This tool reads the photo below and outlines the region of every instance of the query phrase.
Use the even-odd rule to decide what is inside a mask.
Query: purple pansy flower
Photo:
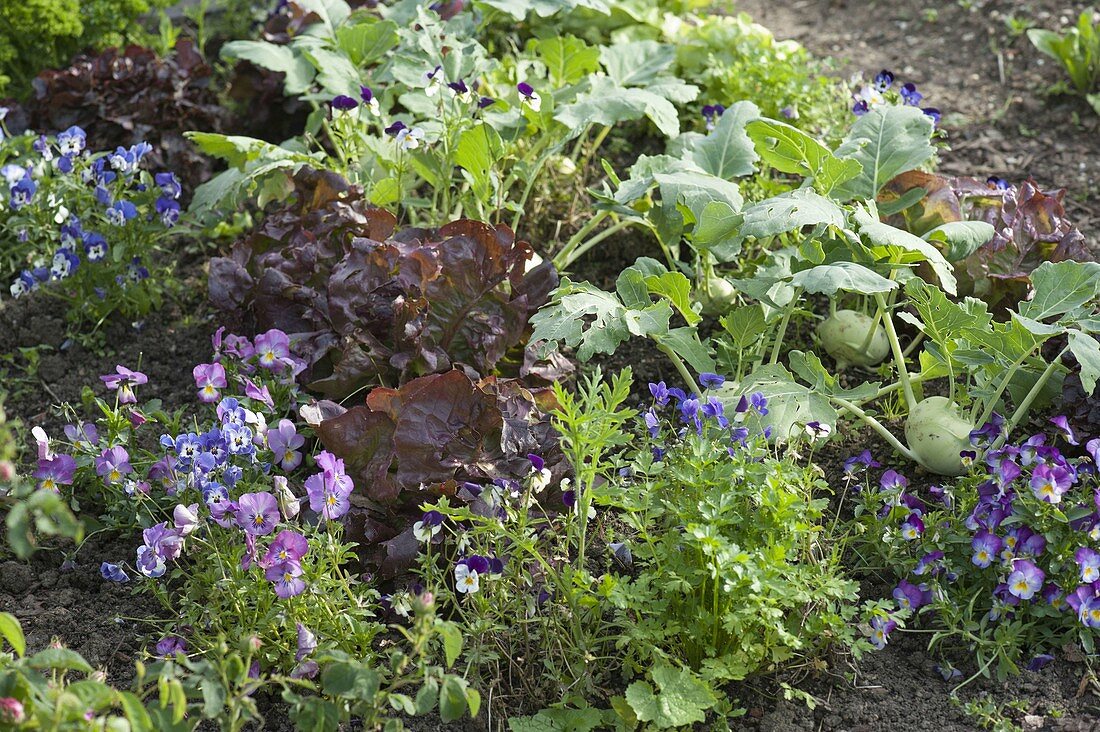
[[[277,500],[270,492],[245,493],[237,499],[238,507],[236,518],[237,523],[246,533],[254,535],[265,535],[271,533],[280,520],[280,514]]]

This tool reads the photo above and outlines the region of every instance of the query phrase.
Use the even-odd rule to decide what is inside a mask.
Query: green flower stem
[[[1006,429],[990,449],[999,449],[1030,409],[1031,405],[1038,396],[1047,382],[1059,365],[1062,357],[1068,350],[1068,345],[1051,361],[1016,409]]]
[[[657,349],[669,357],[685,382],[689,385],[696,396],[702,396],[700,389],[694,377],[678,354],[670,347],[663,343],[656,342]]]
[[[552,261],[556,269],[560,271],[564,270],[566,265],[573,260],[571,256],[574,249],[583,242],[586,237],[599,226],[602,221],[610,215],[610,211],[602,210],[597,213],[569,239],[559,252],[554,257]]]
[[[562,267],[558,268],[557,261],[557,257],[555,257],[555,267],[561,270],[567,269],[574,262],[603,240],[628,227],[634,222],[629,219],[622,219],[595,235],[590,239],[575,249],[565,261]]]
[[[770,359],[769,363],[773,365],[778,363],[780,351],[783,342],[790,317],[794,309],[793,307],[788,307],[785,311],[778,328],[775,339],[772,346]],[[792,304],[799,293],[797,287],[792,298]]]
[[[985,407],[979,419],[976,411],[983,405],[979,402],[975,403],[971,413],[971,423],[980,428],[988,421],[1020,365],[1031,355],[1031,350],[1018,358],[1005,372],[996,390],[985,403]]]

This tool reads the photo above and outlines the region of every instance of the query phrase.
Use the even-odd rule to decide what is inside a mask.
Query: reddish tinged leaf
[[[288,333],[311,367],[303,376],[311,388],[332,397],[342,397],[376,383],[399,383],[419,375],[443,372],[457,365],[475,376],[489,374],[526,335],[529,315],[542,305],[557,284],[557,274],[548,263],[524,272],[533,252],[527,242],[516,242],[510,228],[471,221],[456,221],[437,230],[407,229],[395,233],[393,216],[364,202],[361,190],[332,174],[306,170],[295,175],[295,202],[270,213],[256,231],[236,244],[229,258],[213,260],[210,272],[212,302],[223,308],[251,310],[260,329],[279,328]]]

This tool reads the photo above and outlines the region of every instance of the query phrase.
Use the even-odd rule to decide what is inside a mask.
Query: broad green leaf
[[[583,40],[571,35],[546,38],[537,40],[534,45],[536,51],[547,68],[551,83],[559,88],[574,84],[586,78],[599,68],[600,48],[588,44]]]
[[[733,408],[743,394],[762,392],[767,399],[768,414],[758,420],[760,428],[771,427],[773,439],[782,442],[801,432],[806,424],[813,421],[826,425],[831,429],[836,427],[837,413],[827,397],[795,381],[790,372],[780,365],[766,365],[757,369],[742,380],[739,386],[722,392],[719,396],[729,409]]]
[[[958,262],[968,257],[979,248],[990,241],[994,234],[994,227],[986,222],[978,221],[961,221],[945,223],[925,233],[922,238],[932,242],[942,242],[946,245],[945,258],[951,262]]]
[[[837,157],[857,160],[862,166],[860,173],[837,188],[836,195],[848,199],[873,200],[885,183],[901,173],[915,169],[934,157],[936,151],[929,142],[935,128],[931,119],[918,108],[908,106],[878,105],[857,119],[842,144],[836,151]]]
[[[625,697],[640,721],[653,723],[659,728],[678,727],[703,722],[706,717],[705,712],[716,703],[717,699],[708,684],[698,678],[687,668],[677,669],[666,663],[660,663],[651,670],[651,675],[657,686],[657,690],[646,681],[635,681],[626,689]]]
[[[726,201],[710,201],[703,208],[690,235],[690,240],[693,247],[701,253],[710,253],[720,262],[732,261],[741,251],[740,229],[743,222],[743,216],[735,211]]]
[[[452,622],[443,621],[437,623],[436,629],[443,640],[446,664],[447,669],[452,667],[460,655],[462,647],[462,632],[458,625]]]
[[[296,729],[314,732],[337,732],[341,719],[340,708],[334,703],[315,697],[307,696],[301,698],[297,703],[290,705],[290,716]]]
[[[631,266],[622,271],[616,280],[616,292],[623,306],[628,309],[643,309],[649,306],[652,302],[649,289],[645,281],[646,274],[638,266]]]
[[[259,41],[232,41],[224,45],[220,55],[225,59],[237,59],[249,61],[260,67],[285,74],[284,89],[288,96],[299,96],[308,91],[316,73],[313,65],[308,59],[296,54],[290,47]]]
[[[348,55],[355,66],[362,68],[380,59],[398,44],[397,24],[389,20],[380,20],[355,23],[351,25],[343,25],[336,29],[337,44]]]
[[[812,179],[813,185],[820,193],[828,195],[839,185],[858,176],[862,168],[857,160],[839,158],[819,142],[795,127],[773,120],[757,120],[747,124],[746,131],[755,144],[756,150],[764,161],[781,172],[800,175]]]
[[[226,691],[223,685],[211,677],[203,677],[200,682],[200,690],[203,701],[203,708],[202,715],[207,719],[215,719],[221,714],[225,706],[226,698]]]
[[[84,658],[74,651],[66,648],[47,648],[27,658],[27,665],[32,668],[42,670],[71,670],[86,673],[91,673],[93,669]]]
[[[920,262],[927,262],[937,277],[942,288],[951,295],[957,294],[957,281],[954,275],[952,266],[935,246],[910,233],[879,221],[860,207],[856,207],[852,217],[858,225],[860,232],[872,246],[872,252],[876,257],[897,264],[906,264]]]
[[[468,172],[475,192],[481,200],[487,200],[492,189],[492,172],[496,163],[504,156],[504,145],[498,132],[489,124],[482,122],[462,132],[454,154],[454,162]]]
[[[585,8],[606,15],[610,13],[610,7],[605,0],[475,0],[474,5],[492,8],[506,14],[515,20],[524,20],[531,13],[544,18],[560,12],[568,12],[578,8]]]
[[[464,717],[467,709],[466,684],[463,679],[449,674],[444,679],[440,690],[439,701],[439,709],[441,718],[444,723],[454,722]]]
[[[728,180],[753,173],[755,163],[759,158],[752,141],[745,130],[746,124],[760,117],[760,112],[756,105],[749,101],[742,101],[733,105],[720,117],[715,129],[696,145],[692,154],[692,160],[703,170],[717,177]]]
[[[510,732],[590,732],[601,727],[603,722],[603,716],[599,710],[591,708],[579,709],[552,708],[542,710],[533,716],[509,718],[508,723]]]
[[[942,290],[919,279],[913,279],[906,286],[906,293],[919,318],[919,326],[929,340],[946,349],[953,340],[977,332],[986,332],[991,322],[991,316],[983,302],[969,298],[964,299],[964,305],[960,305],[948,299]]]
[[[691,284],[686,276],[679,272],[667,272],[660,275],[652,275],[646,276],[644,281],[649,293],[666,298],[676,309],[688,324],[693,326],[701,320],[701,316],[691,309]]]
[[[1071,260],[1057,263],[1045,262],[1031,272],[1031,280],[1034,292],[1032,299],[1019,307],[1020,314],[1033,319],[1041,321],[1054,316],[1061,316],[1076,310],[1086,304],[1095,301],[1100,291],[1100,263],[1092,262],[1079,262]]]
[[[633,41],[600,47],[600,59],[609,76],[618,84],[625,87],[632,86],[644,86],[653,81],[672,65],[676,58],[676,47],[670,44],[664,44],[651,40]]]
[[[692,220],[697,220],[702,216],[706,206],[715,201],[722,202],[735,211],[741,208],[743,200],[737,184],[705,173],[684,171],[686,172],[655,173],[653,177],[660,189],[662,201],[666,209],[681,205],[690,211]]]
[[[321,86],[323,92],[329,96],[346,95],[357,99],[360,93],[361,78],[358,70],[346,55],[321,47],[304,50],[303,55],[313,63],[317,70],[316,82]]]
[[[716,367],[707,346],[703,344],[696,329],[689,327],[669,329],[666,333],[657,333],[652,336],[658,343],[671,349],[692,367],[698,373],[708,372],[715,373]]]
[[[17,656],[21,658],[25,655],[26,646],[25,637],[18,619],[13,615],[3,611],[0,615],[0,634],[8,643],[12,648]]]
[[[763,201],[747,208],[743,211],[744,221],[741,231],[741,238],[763,239],[783,233],[799,230],[806,226],[816,226],[821,225],[842,228],[847,224],[845,211],[834,202],[809,189],[798,189]]]
[[[858,386],[850,389],[843,388],[840,384],[838,379],[825,368],[820,359],[815,353],[793,350],[788,353],[788,361],[790,369],[817,392],[829,396],[858,401],[873,398],[877,393],[880,386],[879,382],[859,382]]]
[[[1070,350],[1078,361],[1082,386],[1087,394],[1094,393],[1098,379],[1100,379],[1100,345],[1094,337],[1077,330],[1068,330],[1068,343]]]
[[[839,291],[851,292],[867,295],[887,292],[898,287],[898,282],[886,278],[860,264],[844,261],[830,264],[823,264],[795,273],[791,280],[792,285],[799,287],[809,293],[818,294],[834,295]]]
[[[661,132],[670,138],[679,135],[679,116],[675,106],[669,99],[648,89],[623,87],[610,78],[601,76],[593,78],[590,90],[580,96],[572,103],[559,107],[554,118],[570,129],[573,136],[579,134],[590,124],[610,126],[623,122],[648,117]],[[678,84],[678,87],[666,87],[668,94],[677,89],[693,98],[698,92],[698,88],[691,85]]]
[[[596,353],[613,353],[617,347],[631,336],[653,336],[667,333],[673,310],[664,300],[642,309],[627,309],[615,295],[603,291],[587,283],[574,283],[564,277],[560,286],[555,292],[553,301],[534,315],[531,320],[534,327],[531,341],[563,342],[568,346],[577,348],[577,356],[583,363]]]
[[[767,321],[762,307],[759,303],[736,308],[719,319],[720,323],[733,340],[734,345],[741,350],[745,350],[756,344],[760,338],[768,329]]]
[[[135,694],[127,691],[123,691],[119,693],[119,700],[127,719],[130,723],[131,732],[154,732],[154,725],[149,715],[141,701]]]

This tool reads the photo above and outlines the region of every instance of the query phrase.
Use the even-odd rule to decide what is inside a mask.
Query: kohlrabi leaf
[[[760,338],[768,329],[767,321],[762,306],[757,303],[736,308],[719,319],[720,323],[732,339],[735,346],[740,350],[747,350],[758,342]]]
[[[750,238],[762,239],[791,231],[797,231],[806,226],[832,226],[840,228],[847,224],[845,211],[833,201],[809,189],[804,188],[788,192],[765,200],[743,210],[744,220],[741,231],[741,239]]]
[[[676,46],[651,40],[633,41],[600,47],[600,59],[608,75],[618,84],[625,87],[646,86],[655,80],[673,64],[676,58]]]
[[[454,155],[454,162],[468,173],[471,184],[480,200],[490,200],[490,194],[493,189],[492,172],[495,165],[504,156],[504,145],[498,132],[489,124],[482,122],[465,130],[460,137]]]
[[[233,41],[222,46],[221,58],[245,60],[272,71],[285,74],[284,89],[287,96],[295,96],[303,94],[309,90],[316,73],[314,66],[308,59],[296,54],[290,47],[259,41]]]
[[[357,23],[341,25],[336,31],[337,44],[355,66],[362,68],[380,59],[398,43],[397,24],[389,20],[377,20],[372,18]]]
[[[1031,277],[1034,293],[1032,299],[1020,305],[1019,310],[1020,314],[1033,319],[1041,321],[1051,317],[1069,314],[1087,304],[1095,301],[1100,293],[1100,263],[1088,262],[1065,261],[1056,263],[1045,262],[1031,272]]]
[[[577,357],[584,362],[597,353],[613,354],[616,348],[632,336],[651,336],[667,334],[673,310],[667,301],[663,300],[643,308],[627,308],[617,295],[605,292],[588,283],[574,283],[567,278],[562,278],[561,284],[554,293],[552,302],[534,315],[530,321],[534,328],[530,341],[564,342],[567,346],[577,348]]]
[[[746,132],[753,141],[760,157],[771,166],[782,172],[799,175],[812,179],[814,188],[820,193],[828,195],[841,184],[856,177],[863,168],[857,160],[839,158],[822,144],[799,129],[785,123],[772,120],[756,120],[747,124]]]
[[[768,414],[758,419],[762,427],[771,427],[773,439],[783,442],[799,433],[807,423],[815,421],[834,429],[837,421],[837,413],[827,397],[795,381],[791,373],[779,365],[763,365],[744,378],[737,389],[719,395],[730,412],[743,393],[762,392],[767,399]]]
[[[671,349],[699,373],[715,371],[716,367],[707,346],[703,344],[696,329],[692,327],[683,327],[671,329],[666,333],[654,335],[654,338],[658,343]]]
[[[1069,349],[1078,362],[1080,379],[1086,394],[1091,394],[1095,391],[1097,382],[1100,377],[1100,345],[1093,336],[1071,328],[1067,333]]]
[[[718,177],[704,173],[687,171],[683,172],[655,173],[654,178],[660,187],[662,202],[667,209],[681,204],[692,212],[692,219],[699,220],[706,206],[715,201],[722,202],[735,211],[740,210],[743,200],[739,189],[736,184]]]
[[[719,119],[713,131],[695,145],[691,158],[701,168],[708,173],[727,180],[751,174],[754,170],[754,164],[759,158],[752,141],[744,129],[746,125],[760,116],[759,109],[750,101],[741,101],[728,108]]]
[[[645,277],[644,281],[649,293],[667,299],[676,309],[688,324],[693,326],[701,320],[701,316],[691,309],[691,285],[686,276],[679,272],[666,272],[659,275],[650,275]]]
[[[874,398],[877,394],[880,387],[879,382],[871,382],[861,381],[857,387],[850,389],[846,389],[841,386],[836,376],[828,372],[817,355],[812,352],[793,350],[788,353],[788,361],[791,371],[812,387],[816,393],[823,394],[827,396],[859,401]]]
[[[586,8],[605,15],[610,12],[610,7],[605,0],[475,0],[474,5],[492,8],[505,14],[517,21],[525,20],[532,11],[537,17],[545,18],[559,12],[568,12],[578,8]]]
[[[574,102],[564,105],[557,110],[555,119],[572,131],[573,136],[580,134],[590,123],[609,126],[622,122],[648,117],[661,132],[670,138],[679,135],[679,116],[675,106],[666,97],[647,89],[621,86],[609,77],[600,76],[593,79],[590,90],[580,95]],[[678,88],[693,98],[698,92],[698,87],[680,84]]]
[[[878,105],[857,119],[842,144],[836,151],[837,157],[857,160],[863,166],[858,175],[838,187],[833,195],[846,199],[874,199],[885,183],[901,173],[917,168],[932,158],[936,152],[929,142],[935,128],[931,119],[918,108],[909,106]]]
[[[741,251],[741,239],[739,233],[744,217],[735,211],[726,201],[711,201],[705,205],[689,237],[692,246],[701,253],[710,253],[720,262],[732,261]]]
[[[547,68],[550,81],[558,88],[574,84],[586,78],[598,69],[600,60],[600,48],[588,44],[583,40],[571,35],[539,39],[534,44],[535,50]]]
[[[852,217],[859,226],[860,233],[865,237],[871,245],[872,253],[878,258],[901,264],[927,262],[936,276],[942,288],[951,295],[957,294],[957,282],[951,265],[935,246],[910,233],[879,221],[860,207],[856,207]]]
[[[795,273],[791,280],[792,285],[799,287],[809,293],[818,294],[834,295],[839,291],[849,292],[867,295],[887,292],[898,287],[898,283],[885,277],[862,265],[851,262],[841,261],[835,263],[818,265],[809,269]]]
[[[942,224],[924,234],[922,238],[931,242],[943,242],[945,247],[944,255],[948,261],[955,262],[965,259],[982,246],[990,242],[994,235],[995,231],[992,225],[983,221],[961,221]]]

